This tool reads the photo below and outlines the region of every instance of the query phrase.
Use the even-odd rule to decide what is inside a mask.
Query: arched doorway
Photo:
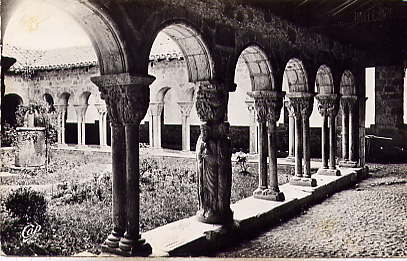
[[[16,127],[17,125],[16,112],[18,108],[18,106],[23,104],[23,99],[18,94],[10,93],[11,94],[6,94],[4,97],[4,102],[2,105],[2,117],[1,117],[5,124],[8,124],[12,126],[12,127]]]

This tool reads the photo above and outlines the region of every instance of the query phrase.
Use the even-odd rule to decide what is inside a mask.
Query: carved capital
[[[113,124],[139,124],[144,117],[147,111],[149,103],[149,86],[155,79],[155,77],[148,75],[131,75],[127,73],[120,74],[104,75],[91,78],[91,81],[97,85],[101,93],[101,97],[106,103],[109,116]]]
[[[100,103],[102,104],[95,104],[95,106],[100,116],[101,115],[102,115],[107,112],[107,107],[105,103]]]
[[[289,118],[290,117],[294,117],[294,110],[289,100],[285,100],[287,101],[284,101],[284,105],[287,109]]]
[[[288,93],[287,96],[289,98],[291,107],[292,107],[295,117],[298,117],[309,118],[312,112],[313,108],[313,97],[316,95],[313,93],[296,92],[292,93]]]
[[[68,104],[54,104],[55,109],[58,115],[64,115],[62,114],[66,113],[68,106]]]
[[[318,109],[321,115],[324,116],[336,116],[338,109],[339,96],[335,94],[320,94],[316,96],[316,98],[318,102]]]
[[[283,103],[284,92],[268,91],[254,91],[247,94],[253,98],[257,115],[257,120],[260,122],[268,121],[269,120],[274,121],[278,121]]]
[[[245,102],[249,111],[249,112],[253,112],[255,109],[254,101],[250,100],[246,100]]]
[[[76,113],[78,121],[79,122],[81,122],[85,120],[86,111],[88,107],[87,103],[86,105],[74,105],[74,106]]]
[[[227,107],[228,95],[224,88],[221,84],[207,81],[202,81],[197,83],[197,88],[196,107],[197,113],[199,117],[202,122],[221,122],[225,120],[225,116]]]
[[[164,103],[162,102],[150,102],[149,105],[149,114],[152,116],[161,116],[164,107]]]
[[[179,102],[177,103],[180,109],[180,111],[183,117],[184,116],[189,116],[191,111],[194,104],[192,101],[186,101],[184,102]]]
[[[342,96],[340,100],[341,108],[343,112],[347,112],[354,109],[355,106],[358,98],[357,97],[356,95],[348,95],[346,96]]]

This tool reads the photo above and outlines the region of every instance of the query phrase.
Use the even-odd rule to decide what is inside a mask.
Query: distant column
[[[249,113],[250,134],[249,141],[249,153],[252,154],[256,154],[258,151],[257,141],[258,137],[257,130],[256,113],[254,105],[254,101],[247,101],[244,103],[246,103]]]
[[[191,101],[187,101],[185,102],[178,102],[181,114],[182,130],[182,150],[185,151],[190,151],[190,124],[189,119],[190,113],[195,102]]]
[[[283,105],[287,108],[289,120],[289,127],[288,140],[289,144],[288,151],[288,155],[287,159],[292,160],[290,161],[295,161],[295,119],[294,112],[291,106],[289,101],[285,101]]]
[[[162,148],[161,143],[161,115],[164,107],[164,103],[162,102],[150,102],[149,105],[150,123],[149,121],[150,137],[150,147],[158,149]]]
[[[78,128],[78,145],[85,145],[85,119],[86,111],[88,107],[88,105],[74,105],[75,111],[76,111]]]
[[[99,142],[100,146],[107,146],[107,140],[106,125],[106,121],[105,123],[107,110],[106,104],[95,104],[95,106],[98,112],[99,116]]]
[[[340,166],[345,167],[357,167],[357,159],[355,159],[356,154],[355,151],[355,136],[354,134],[357,128],[354,123],[354,118],[355,106],[357,102],[357,96],[353,95],[349,96],[341,96],[342,122],[342,161],[340,162]]]
[[[58,137],[57,142],[60,146],[61,145],[65,144],[65,136],[64,138],[65,132],[65,119],[67,108],[68,105],[64,104],[55,104],[54,106],[56,110],[57,114],[58,134],[57,139]]]

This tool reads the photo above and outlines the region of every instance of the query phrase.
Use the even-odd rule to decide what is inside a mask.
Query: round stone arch
[[[46,91],[48,92],[46,92],[42,95],[42,99],[44,103],[48,106],[48,111],[55,111],[54,103],[55,104],[54,98],[51,93],[51,92]]]
[[[207,42],[204,38],[203,33],[196,29],[197,27],[195,26],[187,20],[183,19],[177,19],[175,20],[165,20],[161,23],[152,25],[153,29],[149,35],[144,39],[147,39],[145,48],[145,54],[142,56],[145,57],[145,70],[148,71],[148,58],[153,44],[158,33],[162,32],[169,36],[178,46],[183,54],[187,66],[188,74],[188,81],[190,82],[209,81],[215,78],[215,65],[212,52]]]
[[[107,13],[107,9],[95,2],[76,0],[44,0],[44,3],[54,6],[67,13],[78,23],[87,34],[91,41],[98,59],[99,66],[101,74],[109,74],[129,72],[129,60],[125,41],[123,35],[114,20],[114,18]],[[2,4],[2,38],[8,23],[15,10],[24,0],[4,0]]]
[[[2,121],[6,122],[13,126],[16,126],[17,122],[16,116],[16,112],[19,105],[23,105],[24,104],[24,100],[23,99],[19,94],[15,93],[9,93],[5,94],[2,106],[2,112],[1,110],[2,116]]]
[[[316,93],[320,94],[325,95],[335,94],[334,82],[332,73],[330,67],[329,68],[326,64],[322,64],[318,69],[315,80],[315,89]]]
[[[284,71],[284,77],[286,78],[288,85],[288,91],[291,93],[310,92],[310,87],[308,83],[308,76],[303,63],[299,58],[291,58],[286,64]]]
[[[79,105],[89,105],[89,97],[93,94],[89,91],[84,91],[78,95],[75,100],[76,100],[76,104]]]
[[[353,74],[350,70],[345,70],[342,75],[340,85],[340,94],[344,96],[352,96],[357,94],[356,91],[355,78]]]
[[[248,69],[252,86],[251,90],[253,91],[276,90],[273,74],[272,66],[266,53],[260,45],[256,43],[252,43],[247,45],[243,48],[238,53],[233,60],[233,71],[231,79],[234,79],[237,65],[238,61],[242,58]]]
[[[163,87],[159,89],[156,93],[152,95],[152,102],[157,102],[164,103],[164,99],[166,94],[172,89],[174,88],[168,87]]]

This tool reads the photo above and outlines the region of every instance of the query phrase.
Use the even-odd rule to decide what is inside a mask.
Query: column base
[[[290,180],[289,184],[296,186],[302,186],[313,187],[317,186],[317,182],[316,179],[312,178],[298,177],[292,177]]]
[[[272,189],[266,189],[260,190],[262,189],[258,189],[253,192],[253,197],[257,199],[260,199],[274,201],[284,201],[285,199],[285,197],[283,193]]]
[[[148,256],[152,253],[152,249],[150,245],[146,243],[144,239],[138,239],[137,241],[124,238],[121,238],[118,243],[117,241],[117,248],[112,246],[116,244],[116,242],[111,241],[109,238],[102,244],[101,249],[102,247],[102,252],[109,253],[117,255],[129,257],[132,256],[140,256],[144,257]]]
[[[343,160],[339,162],[339,167],[352,168],[353,168],[357,167],[357,162],[353,161],[345,160]]]
[[[319,170],[318,168],[317,174],[320,175],[335,176],[339,176],[341,175],[339,170],[337,169],[330,169],[320,168]]]
[[[287,156],[285,159],[292,162],[295,162],[295,156]]]
[[[229,224],[233,222],[233,213],[231,209],[229,209],[223,213],[215,213],[212,211],[205,211],[204,209],[200,209],[196,214],[196,216],[199,222],[211,224]]]
[[[109,248],[118,248],[121,237],[118,233],[112,232],[107,238],[102,245],[102,248],[106,247]]]

